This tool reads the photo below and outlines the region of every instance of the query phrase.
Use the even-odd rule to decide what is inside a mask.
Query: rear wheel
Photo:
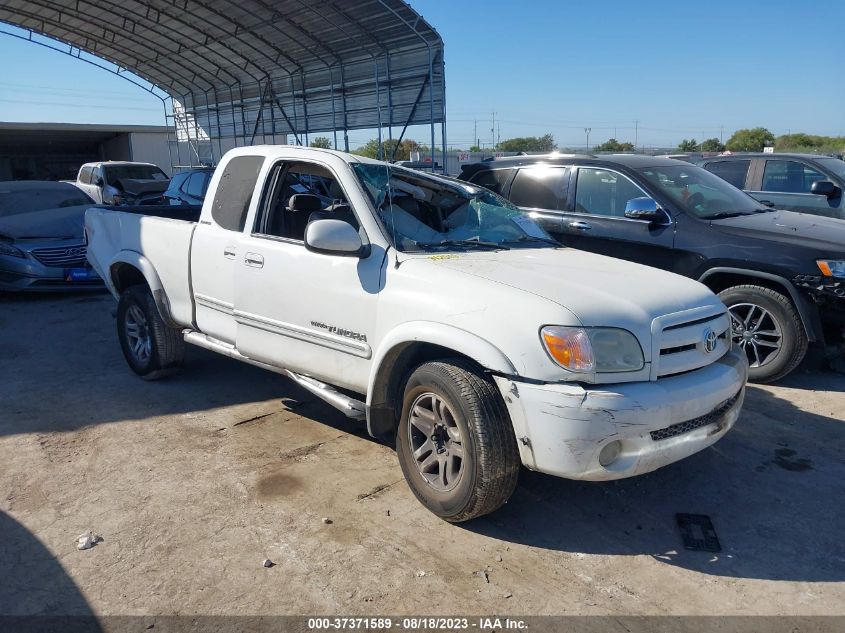
[[[146,380],[154,380],[174,372],[181,366],[184,357],[185,345],[180,329],[170,327],[163,321],[150,291],[146,285],[135,285],[129,287],[122,293],[118,304],[117,317],[118,336],[125,359],[133,371]]]
[[[721,292],[719,296],[729,309],[730,314],[733,340],[746,353],[749,363],[749,379],[758,382],[773,382],[785,376],[795,369],[805,357],[808,346],[808,339],[798,312],[789,297],[773,289],[754,285],[742,285],[729,288]]]
[[[480,371],[460,358],[424,363],[410,375],[405,388],[402,411],[397,437],[397,451],[404,476],[415,495],[429,510],[448,521],[457,522],[469,520],[496,510],[510,498],[517,483],[520,462],[516,442],[508,413],[497,389]]]

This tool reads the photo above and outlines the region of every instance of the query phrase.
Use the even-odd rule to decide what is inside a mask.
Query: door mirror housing
[[[670,224],[670,219],[667,213],[658,204],[654,199],[647,197],[637,197],[627,201],[624,214],[626,218],[640,220],[660,224]]]
[[[357,230],[345,220],[322,218],[309,221],[306,227],[304,239],[306,248],[314,252],[331,255],[364,257],[367,251]]]
[[[824,196],[829,199],[841,196],[842,190],[829,180],[814,181],[811,186],[811,192],[812,194]]]
[[[104,179],[101,177],[97,177],[96,182],[95,180],[95,185],[99,187],[103,187],[104,185]]]

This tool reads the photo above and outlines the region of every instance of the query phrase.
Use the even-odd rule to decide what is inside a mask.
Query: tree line
[[[683,139],[676,148],[681,152],[721,152],[726,150],[736,152],[760,152],[766,147],[774,147],[776,151],[792,151],[812,153],[842,153],[845,149],[845,136],[829,136],[794,133],[776,136],[763,126],[738,130],[724,143],[714,137],[699,142],[695,139]],[[411,153],[417,151],[424,155],[431,151],[428,146],[406,138],[397,144],[396,138],[383,140],[380,147],[377,139],[373,139],[351,152],[366,157],[393,160],[395,148],[395,160],[409,160]],[[502,141],[487,151],[504,152],[549,152],[559,149],[552,134],[548,133],[542,136],[516,137]],[[594,152],[631,152],[636,150],[632,143],[612,138],[591,148]],[[328,137],[316,137],[310,146],[331,149],[332,143]],[[472,146],[470,152],[483,152],[482,147]]]

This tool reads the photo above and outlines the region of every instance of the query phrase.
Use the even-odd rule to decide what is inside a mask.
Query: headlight
[[[817,266],[825,277],[834,277],[845,278],[845,260],[817,260]]]
[[[8,243],[0,241],[0,255],[24,258],[24,254],[22,251]]]
[[[644,354],[635,336],[626,330],[615,328],[584,328],[557,326],[547,326],[541,329],[541,338],[548,353],[556,363],[568,370],[579,373],[607,373],[636,371],[644,367]]]

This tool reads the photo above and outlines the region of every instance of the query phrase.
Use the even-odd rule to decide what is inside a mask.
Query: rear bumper
[[[496,376],[496,381],[508,407],[517,437],[523,463],[530,469],[566,478],[598,481],[625,478],[649,472],[687,457],[713,444],[726,434],[737,420],[744,399],[747,364],[744,354],[733,348],[717,362],[692,372],[655,381],[602,386],[588,390],[573,384],[532,384]],[[604,466],[600,462],[601,450],[617,441],[620,451],[616,459]]]

